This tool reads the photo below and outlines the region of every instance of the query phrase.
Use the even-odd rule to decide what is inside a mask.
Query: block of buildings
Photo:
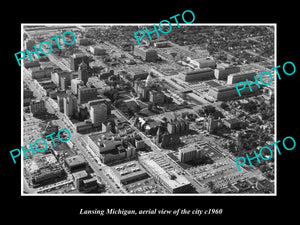
[[[50,154],[46,154],[44,155],[40,155],[31,160],[26,160],[25,163],[24,161],[26,170],[28,171],[31,177],[32,181],[33,187],[37,187],[48,184],[54,183],[59,181],[65,178],[66,177],[66,173],[62,166],[59,164],[54,155]]]

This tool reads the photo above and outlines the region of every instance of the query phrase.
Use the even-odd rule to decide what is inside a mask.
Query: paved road
[[[141,137],[144,141],[157,155],[161,156],[169,162],[176,170],[186,174],[185,177],[189,180],[199,193],[204,192],[205,192],[206,188],[205,190],[202,185],[199,182],[195,181],[194,177],[188,172],[183,169],[172,159],[166,154],[164,154],[161,150],[156,144],[152,142],[150,138],[148,137],[134,126],[133,126],[127,118],[118,110],[113,106],[112,106],[117,113],[130,124],[131,128],[135,130]]]
[[[59,120],[57,120],[58,125],[63,128],[68,127],[71,132],[71,141],[73,141],[74,145],[78,148],[85,158],[97,176],[101,178],[107,186],[109,189],[113,190],[113,193],[125,193],[125,188],[124,190],[120,190],[117,188],[115,183],[113,182],[106,176],[101,172],[102,168],[96,161],[95,163],[95,158],[91,157],[90,154],[87,149],[79,139],[80,135],[76,133],[75,134],[73,128],[72,130],[73,125],[66,115],[60,112],[59,111],[57,105],[55,101],[49,98],[45,98],[47,111],[51,113],[55,113],[57,117],[58,115]],[[23,80],[28,84],[29,88],[33,91],[35,96],[38,98],[42,98],[45,96],[41,93],[42,89],[38,88],[37,87],[37,86],[34,82],[34,80],[30,79],[29,74],[26,70],[25,73],[26,79]]]

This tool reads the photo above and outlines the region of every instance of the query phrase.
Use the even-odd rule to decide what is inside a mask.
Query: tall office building
[[[78,90],[80,84],[82,86],[84,85],[83,81],[78,78],[74,79],[72,79],[71,82],[71,90],[73,94],[77,95],[78,94]]]
[[[34,100],[30,102],[30,110],[33,115],[34,116],[42,114],[46,112],[45,104],[44,100]]]
[[[218,120],[214,119],[211,117],[209,117],[208,120],[207,125],[207,129],[209,133],[212,133],[218,126]]]
[[[78,78],[83,81],[84,84],[86,84],[88,80],[88,79],[90,76],[88,65],[83,61],[82,62],[79,66],[78,69]]]
[[[103,103],[101,104],[92,105],[90,109],[90,117],[93,124],[100,124],[106,121],[107,119],[107,105]]]
[[[201,158],[203,154],[203,151],[201,145],[197,144],[192,145],[194,146],[190,146],[180,149],[179,150],[179,161],[184,163],[196,160]]]
[[[67,97],[67,94],[63,93],[59,93],[58,95],[57,93],[57,102],[59,107],[59,111],[63,113],[64,111],[64,98]]]
[[[70,58],[70,69],[74,71],[77,71],[78,69],[79,64],[83,61],[88,65],[89,65],[89,60],[88,56],[87,56],[83,54],[73,54]]]
[[[89,101],[88,104],[88,106],[89,110],[91,106],[94,105],[105,104],[107,109],[107,114],[110,115],[111,111],[111,100],[107,98],[101,98],[103,99],[98,99]]]
[[[70,94],[66,97],[65,97],[63,101],[64,105],[64,114],[68,116],[72,116],[75,112],[77,107],[75,106],[77,106],[76,99],[77,101],[76,97]]]
[[[59,87],[64,89],[71,85],[71,81],[73,77],[72,73],[67,71],[58,71],[56,72],[51,72],[51,79],[54,84]],[[63,81],[63,86],[62,84]],[[63,79],[64,78],[66,79]]]
[[[80,104],[87,103],[89,101],[97,99],[97,95],[98,93],[96,88],[84,87],[79,87],[78,92],[78,103]]]

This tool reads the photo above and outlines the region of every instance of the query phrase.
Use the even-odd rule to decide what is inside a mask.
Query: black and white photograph
[[[31,223],[39,222],[60,223],[103,223],[107,221],[114,223],[114,219],[123,222],[158,223],[164,220],[180,222],[213,223],[217,220],[223,223],[240,223],[247,220],[262,223],[296,218],[298,208],[291,203],[298,201],[297,190],[298,155],[296,147],[298,123],[297,108],[297,65],[298,49],[295,6],[282,4],[277,10],[252,2],[235,4],[211,2],[206,4],[198,2],[191,6],[174,2],[170,5],[144,3],[107,6],[102,3],[81,3],[74,7],[58,4],[47,11],[45,5],[39,4],[39,13],[33,9],[26,10],[32,3],[23,8],[20,14],[3,18],[7,35],[3,32],[4,39],[2,96],[3,162],[3,191],[4,216],[11,219],[18,216]]]
[[[162,26],[138,24],[98,25],[75,24],[31,25],[23,24],[23,42],[26,53],[21,52],[16,55],[23,64],[23,163],[23,194],[39,194],[43,195],[62,194],[70,195],[83,194],[106,195],[117,194],[154,195],[187,194],[200,195],[222,194],[276,195],[276,168],[274,147],[275,137],[275,108],[274,97],[276,93],[274,86],[277,76],[271,68],[275,68],[276,24],[248,25],[238,24],[200,25],[173,24]],[[150,36],[134,38],[134,32]],[[293,63],[287,66],[293,73]],[[169,30],[168,34],[160,34]]]

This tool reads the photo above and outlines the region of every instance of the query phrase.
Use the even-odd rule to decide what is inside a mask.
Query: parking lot
[[[156,184],[153,178],[149,178],[144,180],[143,180],[133,183],[126,185],[124,185],[125,189],[127,190],[129,194],[162,194],[166,193],[161,186]]]
[[[252,175],[246,171],[239,172],[236,168],[236,167],[235,163],[231,160],[226,158],[223,158],[216,161],[212,164],[206,165],[204,166],[192,167],[188,169],[189,173],[193,175],[201,184],[206,185],[208,182],[213,181],[216,187],[226,187],[228,183],[234,184],[238,180],[243,180],[248,178]]]

